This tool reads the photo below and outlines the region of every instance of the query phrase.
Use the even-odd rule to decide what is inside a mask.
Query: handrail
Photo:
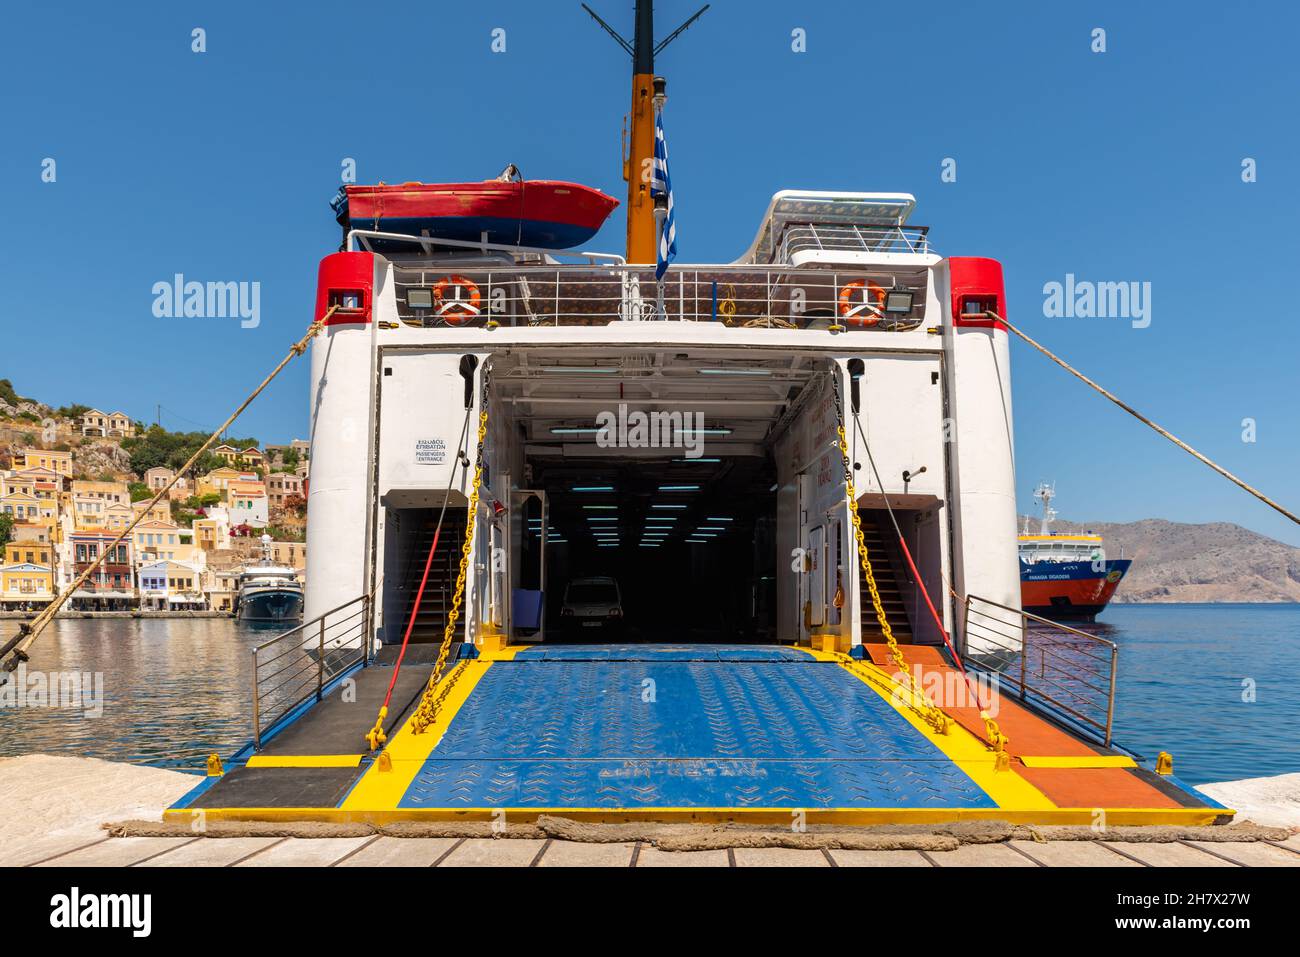
[[[837,325],[850,303],[841,296],[854,295],[868,279],[883,288],[913,293],[907,312],[892,312],[847,324],[854,331],[905,332],[921,328],[934,311],[927,295],[927,272],[925,266],[868,264],[822,267],[769,264],[669,267],[663,278],[663,312],[658,311],[653,267],[632,265],[523,265],[501,266],[479,263],[457,265],[455,274],[475,286],[483,307],[471,317],[458,316],[454,325],[476,327],[598,326],[618,322],[658,320],[717,323],[726,326],[797,328]],[[407,327],[434,328],[450,324],[433,305],[432,292],[448,268],[444,263],[394,262],[392,276],[398,321]],[[409,296],[414,289],[426,294],[414,305]]]
[[[963,631],[967,664],[998,676],[1000,682],[1009,683],[1022,702],[1031,697],[1096,733],[1107,747],[1112,744],[1118,664],[1118,645],[1104,638],[1029,612],[974,595],[967,595],[964,600]],[[985,606],[1015,615],[1018,621],[1008,621],[984,610]],[[978,619],[987,619],[1012,632],[1000,631]],[[1031,660],[1037,652],[1037,667]]]
[[[313,698],[318,702],[323,698],[325,687],[337,677],[358,664],[368,665],[373,631],[373,592],[352,599],[257,646],[252,649],[253,679],[251,698],[254,748],[260,751],[264,731],[272,727],[289,713]],[[339,614],[353,608],[346,616]]]

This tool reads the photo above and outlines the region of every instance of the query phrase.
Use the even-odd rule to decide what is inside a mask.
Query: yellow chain
[[[878,622],[885,638],[890,656],[913,696],[915,709],[937,731],[946,735],[949,731],[951,719],[930,700],[917,685],[893,634],[880,599],[857,507],[857,497],[849,464],[846,431],[841,425],[837,430],[839,447],[845,466],[846,492],[860,559]],[[989,745],[995,754],[996,768],[1002,770],[1009,768],[1008,738],[1001,732],[999,726],[986,710],[981,709],[980,716],[985,726]]]
[[[908,689],[911,693],[913,707],[928,724],[941,734],[949,733],[951,719],[939,709],[917,685],[892,631],[881,602],[856,504],[857,498],[851,471],[848,467],[848,448],[845,430],[841,425],[837,430],[840,451],[846,465],[845,472],[846,491],[861,565],[868,587],[876,617],[886,642],[889,654]]]
[[[455,631],[463,598],[474,535],[482,474],[482,458],[480,453],[475,466],[469,503],[466,530],[455,588],[442,642],[433,671],[430,676],[419,706],[412,719],[413,732],[417,734],[424,733],[435,721],[444,699],[454,682],[449,679],[439,694],[438,687]],[[480,451],[486,436],[488,416],[486,409],[480,412],[477,438]]]

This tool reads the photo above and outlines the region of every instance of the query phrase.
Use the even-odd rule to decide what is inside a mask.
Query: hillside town
[[[184,461],[202,440],[135,421],[125,414],[78,406],[56,411],[13,396],[0,410],[0,612],[35,613],[66,589],[103,553],[112,548],[109,558],[69,599],[66,612],[233,613],[240,568],[262,556],[265,536],[273,562],[295,570],[301,581],[305,568],[305,497],[309,444],[299,439],[286,445],[218,444],[206,452],[190,475],[163,464],[135,471],[131,465],[160,458],[159,448]],[[141,519],[127,538],[113,548],[114,541],[137,517]],[[169,493],[151,508],[149,503],[175,478]]]

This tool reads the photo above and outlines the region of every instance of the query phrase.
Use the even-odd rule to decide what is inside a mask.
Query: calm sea
[[[1116,741],[1147,756],[1166,749],[1175,756],[1175,774],[1192,784],[1300,771],[1300,667],[1300,605],[1115,605],[1091,629],[1120,645]],[[228,756],[250,737],[248,691],[251,647],[275,634],[222,619],[201,620],[61,620],[33,648],[34,663],[45,671],[101,672],[104,677],[104,713],[95,719],[67,709],[0,709],[0,756],[38,751],[82,755],[198,771],[211,751]],[[0,635],[12,635],[16,622],[0,620]]]

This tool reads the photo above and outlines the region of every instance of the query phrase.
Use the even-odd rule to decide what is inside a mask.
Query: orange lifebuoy
[[[856,280],[845,284],[841,289],[838,298],[838,313],[850,325],[864,327],[876,326],[885,316],[886,289],[873,282]],[[864,290],[862,301],[855,301],[854,294],[860,289]],[[875,305],[869,301],[873,295],[876,299]]]
[[[481,296],[478,286],[472,281],[462,275],[450,275],[439,280],[433,287],[433,295],[436,315],[449,325],[461,326],[480,315]],[[448,299],[445,294],[449,288],[455,291],[453,298]]]

